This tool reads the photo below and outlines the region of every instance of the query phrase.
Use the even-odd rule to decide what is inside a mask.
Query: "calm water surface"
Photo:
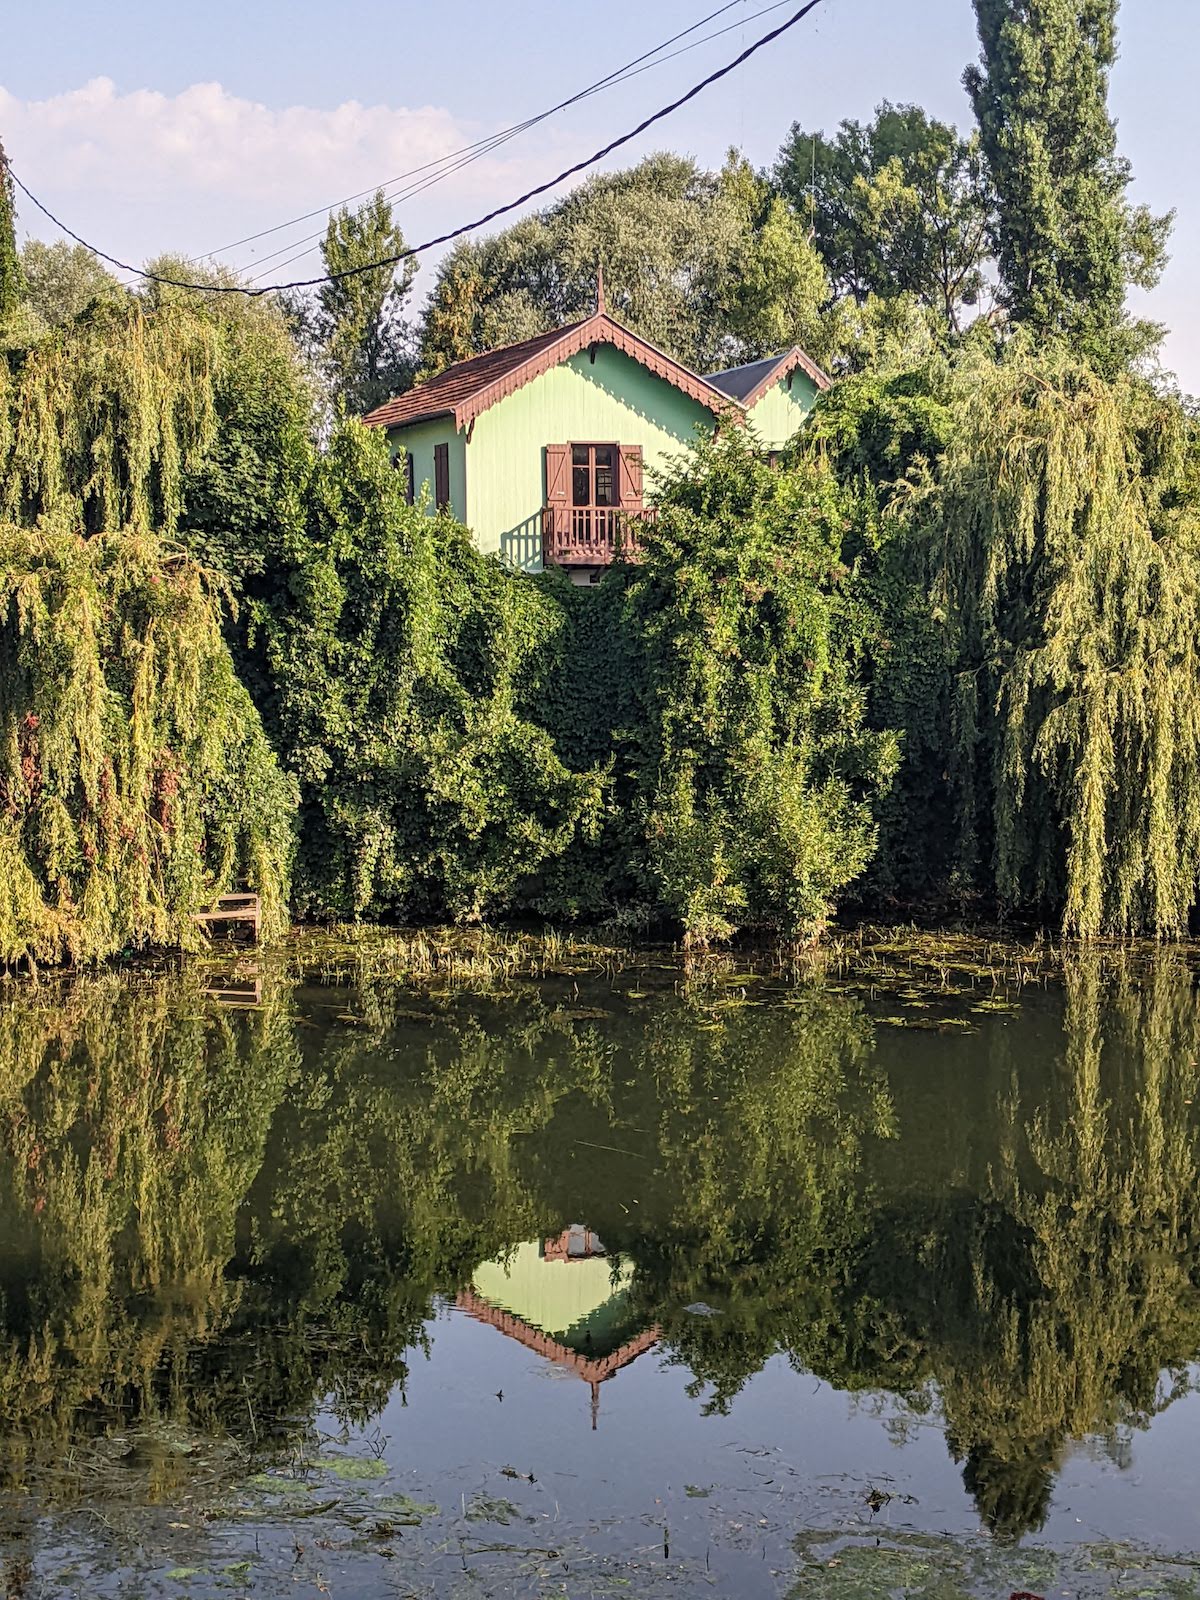
[[[937,979],[788,981],[723,967],[686,978],[661,956],[613,976],[581,958],[490,995],[305,970],[302,956],[241,974],[241,993],[207,966],[9,991],[0,1004],[0,1570],[3,1595],[524,1595],[949,1596],[1200,1594],[1200,1110],[1200,996],[1188,951],[1132,962],[1087,958],[1018,997],[994,986],[975,957]]]

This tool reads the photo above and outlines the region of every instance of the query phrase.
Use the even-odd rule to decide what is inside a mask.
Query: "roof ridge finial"
[[[599,261],[597,267],[596,294],[596,315],[603,315],[607,314],[605,298],[604,274],[602,261]]]

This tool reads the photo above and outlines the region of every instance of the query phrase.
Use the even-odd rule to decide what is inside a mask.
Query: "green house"
[[[385,430],[414,502],[427,492],[431,509],[445,508],[472,530],[479,547],[529,571],[554,562],[585,582],[611,561],[618,542],[635,535],[637,521],[654,513],[645,496],[646,471],[661,467],[702,431],[709,434],[724,421],[752,426],[765,451],[776,452],[794,435],[829,380],[800,348],[705,377],[690,371],[608,315],[601,300],[595,315],[523,342],[467,359],[377,408],[363,420]]]

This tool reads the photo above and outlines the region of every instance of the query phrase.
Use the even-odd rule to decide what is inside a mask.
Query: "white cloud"
[[[148,89],[120,93],[111,79],[99,77],[74,90],[41,100],[22,100],[0,87],[0,125],[11,164],[33,192],[77,231],[121,259],[138,261],[166,249],[204,254],[244,235],[377,184],[454,152],[490,132],[469,126],[444,107],[367,106],[351,100],[331,109],[296,106],[277,109],[230,94],[218,83],[195,84],[172,96]],[[543,176],[554,157],[545,134],[511,156],[486,156],[400,207],[400,220],[412,242],[462,218],[470,204],[519,191],[532,172]],[[234,253],[239,265],[315,230],[320,219]],[[18,196],[20,228],[40,237],[55,237],[51,226]]]

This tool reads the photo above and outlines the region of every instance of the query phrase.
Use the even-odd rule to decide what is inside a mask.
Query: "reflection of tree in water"
[[[225,1276],[239,1205],[263,1158],[270,1117],[297,1065],[291,1028],[272,1004],[253,1013],[217,1014],[205,1007],[200,978],[183,974],[147,982],[111,977],[23,993],[4,1008],[0,1036],[0,1464],[17,1475],[31,1446],[60,1444],[107,1413],[136,1416],[149,1402],[163,1416],[188,1409],[182,1388],[189,1346],[228,1321],[240,1289]]]
[[[1104,985],[1094,960],[1072,966],[1067,975],[1065,1067],[1051,1103],[1039,1104],[1032,1083],[1020,1101],[1028,1118],[1028,1174],[1012,1158],[994,1167],[989,1202],[1007,1218],[1001,1243],[980,1229],[973,1240],[971,1265],[968,1337],[937,1370],[953,1448],[965,1458],[965,1478],[990,1526],[1013,1534],[1041,1525],[1058,1458],[1067,1440],[1129,1424],[1143,1427],[1163,1404],[1159,1378],[1165,1367],[1179,1384],[1183,1367],[1200,1349],[1196,1117],[1192,1105],[1200,1044],[1200,1018],[1190,972],[1163,960],[1138,980]]]
[[[108,1417],[162,1417],[247,1440],[279,1419],[308,1417],[327,1394],[346,1421],[369,1419],[405,1371],[436,1297],[464,1288],[478,1263],[583,1220],[633,1269],[630,1304],[719,1409],[775,1352],[849,1390],[888,1390],[914,1411],[939,1405],[966,1483],[991,1528],[1013,1535],[1042,1522],[1063,1447],[1078,1436],[1142,1423],[1163,1403],[1158,1380],[1200,1349],[1196,1246],[1196,1129],[1190,1101],[1200,1024],[1189,973],[1166,958],[1138,979],[1108,982],[1086,961],[1067,973],[1065,1055],[1056,1029],[1035,1045],[1017,1023],[981,1034],[992,1054],[969,1068],[983,1086],[950,1136],[909,1111],[920,1056],[887,1065],[861,1008],[849,997],[798,990],[787,1005],[737,1006],[669,994],[582,1014],[529,995],[428,1004],[382,982],[354,995],[350,1020],[328,1021],[344,1002],[268,984],[261,1009],[229,1014],[206,1005],[188,972],[138,983],[106,978],[9,1004],[0,1033],[0,1447],[11,1475],[37,1440],[57,1445]]]
[[[328,1393],[347,1422],[367,1419],[405,1376],[404,1350],[420,1343],[434,1298],[463,1288],[478,1263],[586,1214],[615,1253],[666,1264],[667,1282],[647,1269],[656,1299],[720,1278],[734,1302],[746,1218],[765,1236],[780,1208],[805,1217],[814,1238],[830,1225],[819,1209],[827,1169],[853,1166],[865,1104],[874,1124],[887,1113],[867,1066],[869,1030],[856,1006],[816,995],[786,1011],[721,1012],[664,996],[641,1022],[616,1003],[614,1019],[578,1016],[527,997],[470,1001],[415,1019],[412,996],[382,983],[354,997],[354,1026],[299,1028],[287,987],[268,984],[263,1008],[227,1014],[203,1002],[200,979],[183,973],[152,981],[82,980],[53,999],[22,997],[7,1006],[0,1036],[0,1316],[0,1416],[9,1453],[111,1419],[169,1418],[243,1437],[278,1418],[306,1415]],[[640,1198],[634,1217],[618,1195]]]

